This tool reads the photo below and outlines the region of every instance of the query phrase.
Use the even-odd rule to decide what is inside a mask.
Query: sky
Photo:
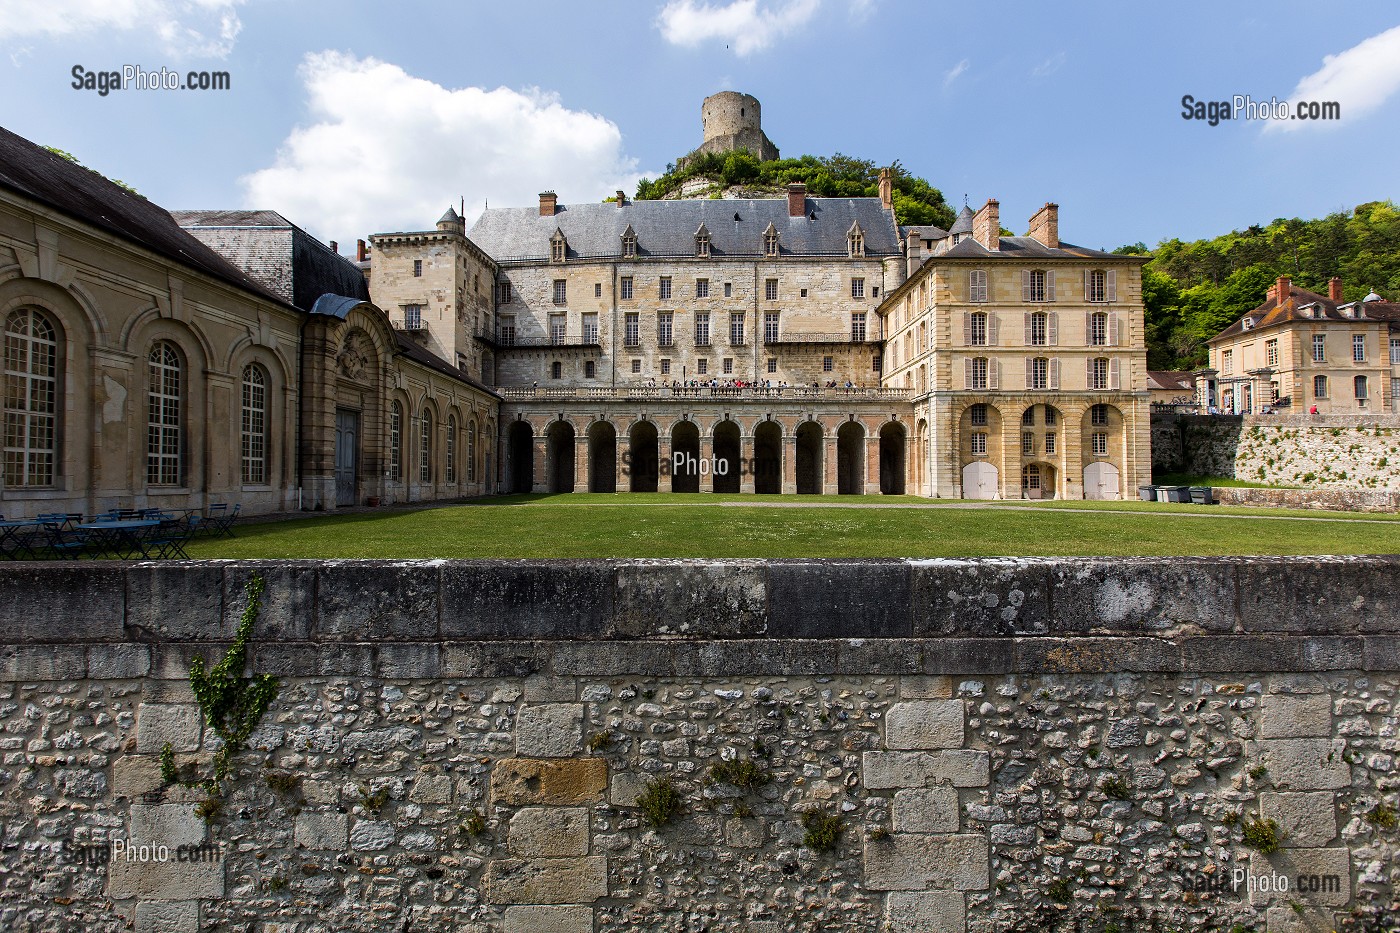
[[[485,206],[529,206],[549,188],[565,203],[598,200],[658,173],[701,142],[700,105],[707,94],[736,89],[760,98],[765,131],[785,156],[844,154],[903,167],[939,188],[953,207],[999,199],[1003,225],[1020,234],[1039,205],[1056,201],[1064,240],[1095,248],[1212,236],[1287,216],[1315,217],[1377,199],[1400,200],[1400,8],[1392,4],[1125,2],[946,4],[893,0],[656,0],[488,3],[231,0],[0,0],[0,125],[40,144],[57,147],[169,209],[254,208],[276,210],[321,239],[347,244],[372,233],[430,228],[447,207],[464,203],[469,225]],[[1185,120],[1183,96],[1202,101],[1337,101],[1340,121]],[[146,72],[228,72],[224,90],[97,90],[72,85],[128,65]]]

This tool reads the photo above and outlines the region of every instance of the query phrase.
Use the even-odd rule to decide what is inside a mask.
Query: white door
[[[1094,462],[1085,467],[1083,473],[1084,499],[1116,500],[1120,498],[1119,481],[1119,470],[1109,462]]]
[[[964,466],[962,473],[962,494],[965,499],[998,499],[998,469],[992,464],[985,461],[976,461]]]

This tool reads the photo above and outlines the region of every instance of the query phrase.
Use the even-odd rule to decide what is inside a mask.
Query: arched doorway
[[[754,447],[753,468],[755,493],[760,494],[781,494],[782,474],[782,429],[778,422],[764,421],[757,426],[754,433]]]
[[[1118,468],[1111,463],[1104,461],[1098,461],[1086,465],[1083,472],[1084,499],[1113,500],[1121,498]]]
[[[1029,499],[1052,499],[1056,497],[1057,480],[1055,466],[1045,463],[1029,463],[1022,466],[1021,487],[1022,497]]]
[[[899,422],[889,422],[881,427],[879,437],[880,493],[888,495],[904,495],[906,487],[906,430]]]
[[[863,494],[865,481],[865,430],[861,422],[847,421],[840,426],[837,433],[837,441],[838,493],[844,495]]]
[[[700,441],[698,428],[693,422],[687,420],[676,423],[671,432],[672,459],[670,464],[671,480],[671,491],[679,493],[698,493],[700,489],[699,461],[700,457]]]
[[[808,421],[801,424],[796,430],[796,449],[795,453],[796,491],[799,495],[808,494],[821,494],[823,487],[823,469],[822,458],[823,432],[820,423]]]
[[[629,452],[628,465],[630,476],[630,492],[658,492],[659,456],[658,433],[655,425],[649,421],[638,421],[629,430]]]
[[[534,445],[533,432],[529,422],[521,420],[512,423],[508,432],[508,447],[507,452],[509,468],[509,493],[527,493],[533,491],[534,481]]]
[[[998,485],[999,477],[997,467],[986,461],[975,461],[964,466],[962,473],[962,493],[964,499],[998,499]]]
[[[590,492],[615,493],[617,488],[616,463],[617,449],[617,431],[609,421],[596,421],[588,428],[588,483]]]
[[[575,481],[575,431],[571,423],[564,421],[556,421],[547,428],[546,435],[546,468],[547,490],[552,493],[570,493],[574,491]]]
[[[741,446],[739,425],[732,421],[727,420],[719,423],[715,428],[713,445],[714,451],[714,461],[712,465],[712,492],[717,493],[738,493],[740,489],[740,450]]]

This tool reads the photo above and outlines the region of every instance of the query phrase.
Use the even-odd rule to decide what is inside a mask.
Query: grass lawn
[[[390,558],[883,557],[1193,555],[1400,553],[1400,527],[1393,521],[1365,521],[1362,516],[1277,511],[1288,517],[1269,517],[1252,510],[1131,503],[940,504],[930,508],[811,507],[824,502],[844,505],[931,505],[916,497],[764,497],[785,507],[753,506],[754,496],[693,496],[666,494],[577,494],[556,496],[516,496],[421,510],[335,515],[238,526],[236,539],[200,540],[188,549],[192,558]],[[1096,506],[1072,512],[1072,506]]]

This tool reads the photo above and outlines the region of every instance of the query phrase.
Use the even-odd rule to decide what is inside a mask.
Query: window
[[[457,483],[456,444],[457,422],[454,414],[449,414],[446,424],[445,453],[445,481],[449,484]]]
[[[854,299],[863,299],[865,296],[865,279],[862,277],[856,277],[851,279],[851,297]]]
[[[1314,362],[1324,362],[1326,358],[1325,353],[1325,335],[1321,334],[1314,334],[1312,338],[1312,358]]]
[[[968,342],[974,346],[983,346],[988,345],[988,314],[984,312],[974,312],[968,316],[969,328]]]
[[[626,312],[624,319],[624,342],[625,346],[632,347],[638,346],[640,342],[639,335],[639,314],[636,312]]]
[[[582,315],[582,342],[586,345],[595,345],[599,343],[598,320],[598,315],[595,313],[587,313]]]
[[[864,256],[864,239],[863,234],[858,225],[848,232],[848,256],[855,258]]]
[[[695,290],[695,295],[697,299],[709,298],[709,280],[704,278],[696,279]]]
[[[1052,455],[1056,453],[1056,432],[1051,431],[1044,434],[1044,453],[1047,455]]]
[[[498,342],[504,346],[509,346],[515,343],[516,330],[514,317],[502,317],[498,329]]]
[[[631,232],[629,226],[629,231],[625,233],[622,238],[622,253],[624,258],[635,258],[637,253],[637,237]]]
[[[872,355],[872,371],[877,374],[881,372],[882,368],[882,359],[881,354],[877,353]]]
[[[594,292],[595,298],[602,298],[602,283],[595,283],[595,288]]]
[[[1108,300],[1107,279],[1106,273],[1101,270],[1093,270],[1086,273],[1085,284],[1085,295],[1086,301],[1096,303]]]
[[[695,327],[694,342],[696,346],[708,346],[710,343],[710,316],[708,312],[697,312],[695,318]]]
[[[697,370],[698,374],[703,375],[707,374],[708,368],[708,360],[704,359],[699,359],[697,362]]]
[[[866,341],[866,327],[867,315],[863,312],[858,312],[851,315],[851,340],[858,343]]]
[[[776,343],[779,339],[779,312],[765,312],[764,317],[764,339],[765,343]]]
[[[57,455],[58,370],[58,342],[56,329],[45,315],[32,309],[18,309],[7,316],[4,338],[5,423],[4,480],[7,487],[33,487],[53,485]]]
[[[667,311],[658,312],[657,334],[658,334],[658,346],[671,346],[673,342],[673,312]]]
[[[554,361],[551,363],[550,374],[550,378],[556,380],[562,379],[562,361]]]
[[[732,312],[730,315],[730,326],[729,341],[731,345],[743,345],[745,341],[745,312]]]
[[[1353,337],[1353,360],[1356,362],[1362,362],[1366,360],[1365,337],[1363,334],[1355,334]]]
[[[267,483],[267,377],[262,367],[256,364],[250,364],[243,369],[242,380],[240,432],[241,438],[242,483],[246,485],[261,485]]]
[[[467,480],[470,484],[476,481],[476,427],[474,421],[469,421],[467,429]]]
[[[808,298],[808,289],[803,287],[800,291],[800,298]]]
[[[1368,397],[1368,381],[1366,376],[1362,375],[1354,376],[1354,397],[1360,402],[1364,403]]]
[[[977,426],[988,424],[988,408],[986,404],[979,404],[971,405],[970,412],[970,424]]]
[[[1096,426],[1105,426],[1109,423],[1108,412],[1108,406],[1104,404],[1096,404],[1091,407],[1091,425]]]
[[[988,388],[988,379],[989,361],[985,356],[971,359],[970,377],[968,389],[984,390]]]
[[[1318,375],[1313,377],[1313,393],[1315,398],[1319,399],[1323,399],[1327,398],[1327,376],[1323,375]]]
[[[1033,432],[1022,432],[1021,441],[1021,446],[1022,454],[1028,456],[1034,454],[1034,444],[1035,436]]]
[[[1224,350],[1221,354],[1221,373],[1224,375],[1230,375],[1233,371],[1233,350]]]
[[[426,484],[432,482],[432,444],[434,428],[434,419],[431,411],[425,409],[420,417],[419,481]]]
[[[620,280],[620,296],[621,300],[632,300],[633,296],[633,277],[629,276],[623,276]]]
[[[1045,389],[1049,387],[1049,359],[1040,357],[1029,360],[1028,389]]]
[[[413,277],[421,277],[422,275],[423,264],[421,259],[415,259],[413,262]]]
[[[732,296],[732,283],[726,282],[723,287],[724,287],[724,297],[728,298]]]
[[[1106,456],[1108,451],[1107,448],[1108,433],[1104,432],[1093,432],[1091,439],[1092,454],[1095,456]]]
[[[988,298],[988,285],[987,272],[983,270],[971,270],[969,274],[969,302],[986,302]]]
[[[765,281],[765,300],[771,302],[778,300],[778,279],[774,278],[770,278]]]
[[[1266,356],[1266,366],[1272,368],[1276,368],[1279,362],[1278,339],[1270,339],[1265,342]]]
[[[1044,409],[1044,424],[1047,426],[1054,426],[1057,421],[1057,416],[1055,408],[1048,405]]]
[[[499,285],[499,299],[501,304],[509,304],[513,299],[512,283],[508,281],[502,281]]]
[[[563,279],[555,279],[553,282],[553,303],[556,305],[564,305],[567,301],[567,282]]]
[[[400,402],[395,401],[391,404],[389,420],[389,478],[391,482],[397,483],[401,481],[402,476],[403,409]]]
[[[1054,273],[1043,270],[1023,270],[1023,300],[1029,302],[1046,302],[1055,300],[1054,287]]]
[[[733,358],[724,358],[722,361],[722,370],[724,374],[729,375],[733,373]]]
[[[1027,464],[1022,471],[1022,487],[1027,490],[1040,490],[1042,487],[1042,478],[1039,464]],[[1031,451],[1025,451],[1027,454]]]
[[[777,358],[767,358],[767,372],[771,374],[777,372]],[[1396,384],[1400,384],[1399,380]]]
[[[779,235],[775,232],[771,232],[773,229],[770,224],[769,232],[765,233],[764,238],[764,252],[766,256],[771,257],[777,256],[779,252]]]
[[[672,298],[672,278],[669,276],[661,276],[659,282],[659,298],[664,301]]]
[[[557,232],[551,239],[551,261],[556,262],[561,262],[565,260],[566,254],[566,241],[561,232]]]
[[[1024,411],[1022,416],[1021,423],[1024,426],[1030,426],[1035,424],[1035,408],[1032,406]]]
[[[1109,361],[1105,358],[1096,358],[1089,361],[1089,389],[1102,390],[1109,388]]]
[[[696,256],[700,258],[708,258],[710,255],[710,237],[708,233],[702,225],[695,238],[696,252]]]
[[[985,456],[987,452],[987,438],[988,436],[986,432],[972,432],[970,436],[971,446],[971,453],[975,456]]]
[[[1391,364],[1400,364],[1400,337],[1391,337],[1389,343],[1389,355]],[[1400,379],[1396,381],[1400,384]]]
[[[660,366],[662,375],[669,375],[671,371],[671,359],[662,359],[660,362]]]
[[[154,486],[179,486],[182,479],[181,458],[182,438],[182,363],[174,345],[166,341],[158,341],[148,355],[148,408],[147,483]]]
[[[641,359],[633,359],[631,362],[631,372],[634,374],[640,374],[641,370]]]
[[[404,306],[404,324],[406,330],[418,330],[422,328],[422,305],[412,304]]]
[[[1254,323],[1254,319],[1251,317],[1244,317],[1241,322],[1242,330],[1248,331],[1253,329]]]
[[[834,360],[832,356],[823,356],[822,368],[823,372],[832,372],[834,369]]]
[[[1035,346],[1045,346],[1049,344],[1049,315],[1044,312],[1035,312],[1029,315],[1028,344]]]
[[[566,337],[566,315],[560,314],[551,314],[549,317],[549,329],[550,341],[552,345],[564,345]]]
[[[1094,312],[1089,317],[1089,343],[1093,346],[1105,346],[1109,344],[1108,335],[1109,315],[1103,312]]]
[[[592,360],[586,360],[584,366],[584,374],[585,378],[590,379],[596,378],[596,362]]]

